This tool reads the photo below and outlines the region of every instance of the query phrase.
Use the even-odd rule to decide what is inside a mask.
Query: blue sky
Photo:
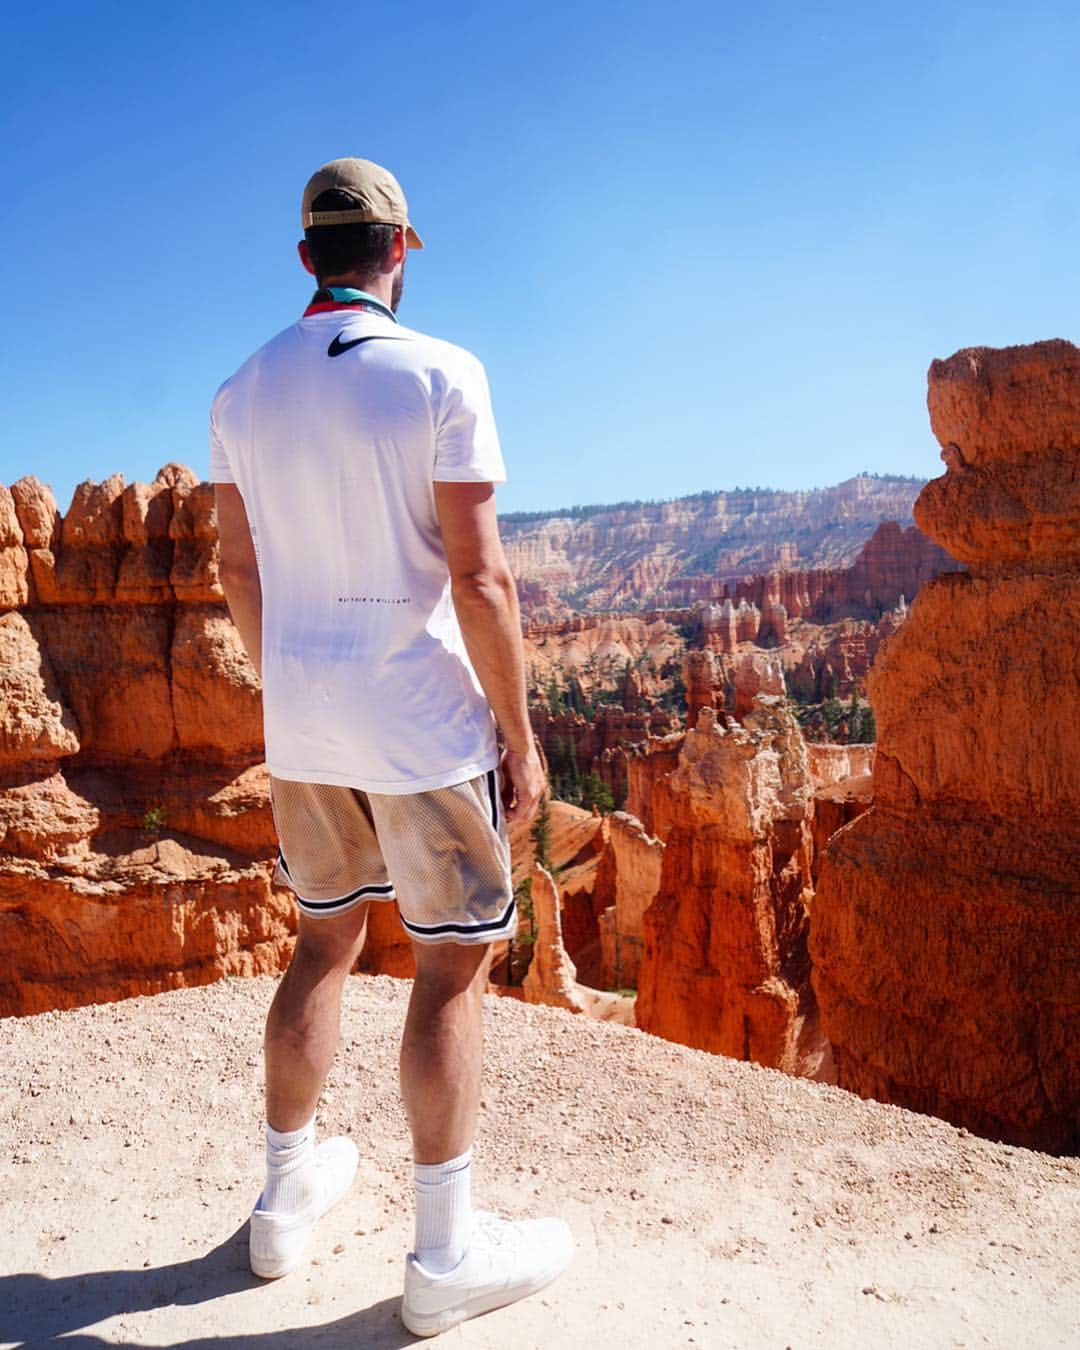
[[[382,5],[44,3],[6,13],[0,79],[2,285],[0,479],[32,472],[53,484],[63,507],[82,478],[147,478],[171,458],[207,473],[206,410],[216,387],[258,344],[295,318],[311,290],[295,259],[300,189],[318,163],[344,153],[375,158],[398,173],[427,248],[410,259],[402,321],[472,347],[487,364],[511,479],[499,493],[503,510],[530,509],[757,484],[791,488],[833,483],[863,469],[931,476],[942,470],[924,408],[926,365],[962,346],[1076,337],[1080,298],[1080,8],[1073,3],[733,4],[412,3]]]

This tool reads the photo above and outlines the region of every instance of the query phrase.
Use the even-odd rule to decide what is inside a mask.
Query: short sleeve
[[[495,424],[486,372],[481,362],[470,356],[446,387],[443,403],[436,425],[436,444],[433,480],[446,482],[505,482],[506,472]]]
[[[219,431],[215,415],[215,409],[211,409],[209,432],[210,454],[210,481],[218,483],[231,483],[235,481]]]

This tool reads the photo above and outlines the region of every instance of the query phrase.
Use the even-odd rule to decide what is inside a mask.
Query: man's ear
[[[391,252],[391,262],[395,266],[404,260],[407,252],[407,243],[405,227],[397,226],[395,230]]]
[[[303,239],[298,242],[297,249],[300,260],[306,271],[313,276],[317,274],[311,259],[307,241]]]

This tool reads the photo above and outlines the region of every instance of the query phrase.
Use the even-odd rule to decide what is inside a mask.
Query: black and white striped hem
[[[365,885],[339,896],[325,900],[313,900],[302,897],[296,889],[283,856],[279,853],[279,867],[293,889],[299,908],[308,915],[323,916],[345,912],[366,901],[373,900],[396,900],[394,885],[390,882]]]
[[[402,917],[401,921],[408,934],[417,941],[431,943],[450,941],[462,944],[492,942],[506,938],[513,932],[516,924],[516,903],[512,896],[502,914],[495,920],[470,924],[466,923],[449,922],[431,925],[416,924]]]

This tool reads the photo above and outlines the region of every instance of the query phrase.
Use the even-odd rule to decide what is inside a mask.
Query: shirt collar
[[[396,323],[397,319],[392,309],[377,297],[359,288],[333,286],[320,288],[315,294],[305,312],[305,317],[311,314],[354,308],[373,310]]]

